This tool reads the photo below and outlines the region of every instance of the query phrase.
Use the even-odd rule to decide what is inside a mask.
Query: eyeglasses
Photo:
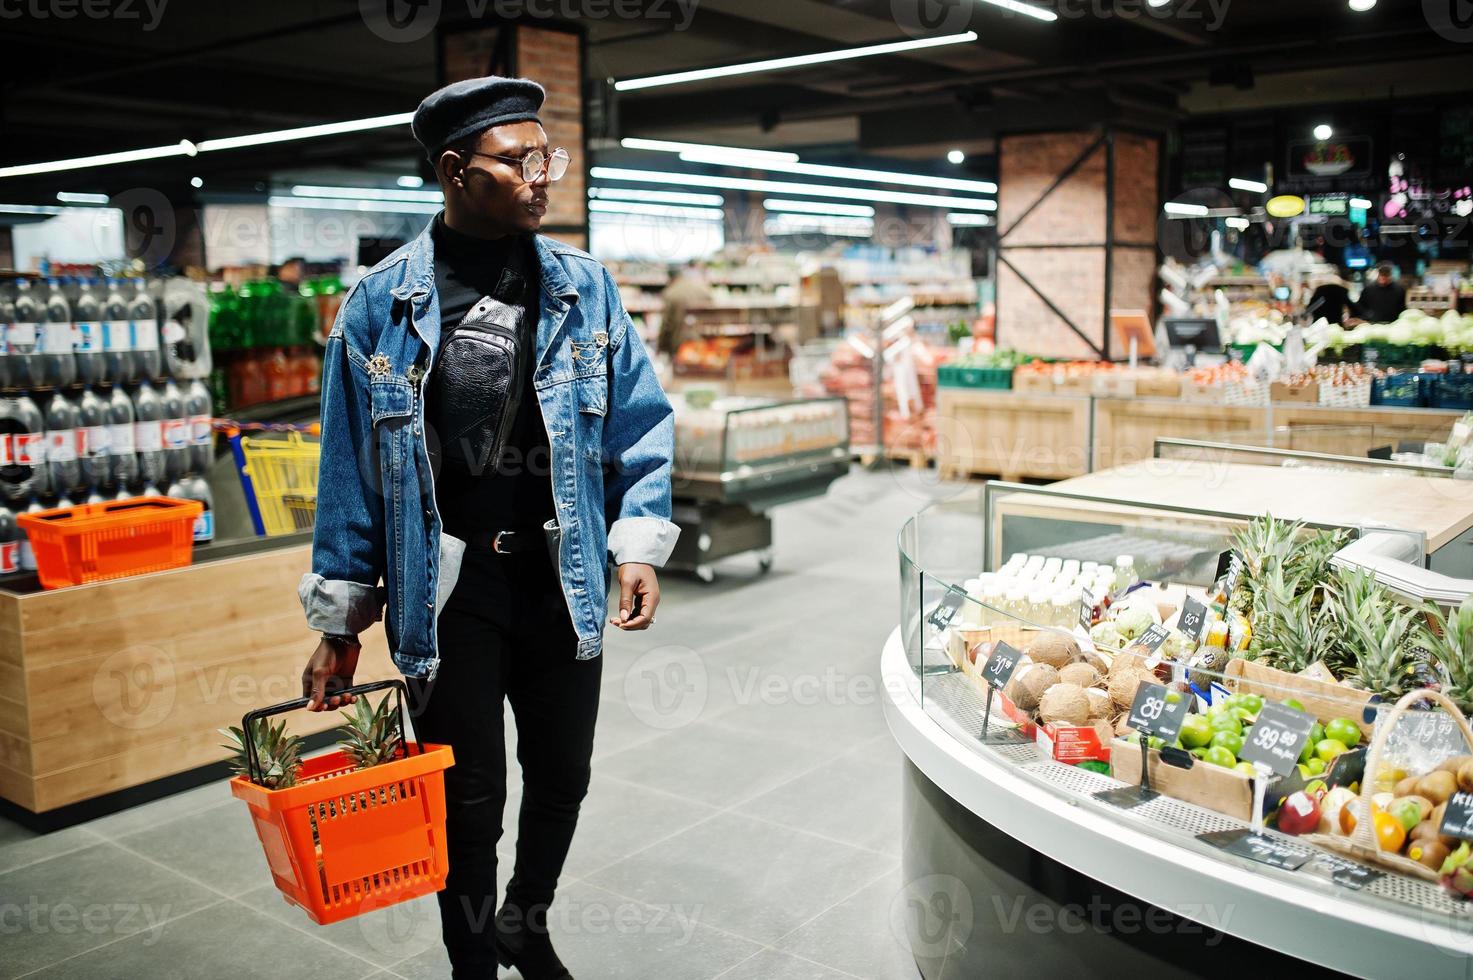
[[[563,177],[570,163],[570,156],[567,150],[560,147],[552,150],[550,154],[540,150],[535,149],[520,157],[514,157],[488,153],[473,150],[467,151],[469,156],[484,156],[520,166],[523,180],[528,183],[538,180],[545,170],[549,181],[554,182]]]

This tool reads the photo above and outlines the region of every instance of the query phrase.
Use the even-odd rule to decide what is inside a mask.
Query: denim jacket
[[[382,617],[395,663],[408,676],[433,677],[438,665],[436,617],[455,584],[466,543],[442,532],[426,442],[424,387],[442,335],[429,229],[368,272],[347,294],[326,344],[321,405],[321,456],[311,572],[303,576],[298,592],[311,629],[353,635]],[[541,282],[533,384],[548,429],[552,486],[560,535],[557,567],[583,660],[600,654],[606,613],[608,560],[663,565],[673,550],[679,528],[670,522],[673,412],[608,272],[586,252],[537,235]]]

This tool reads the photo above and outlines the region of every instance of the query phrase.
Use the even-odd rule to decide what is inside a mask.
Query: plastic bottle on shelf
[[[143,497],[160,497],[164,496],[152,480],[145,478],[141,492],[136,496]]]
[[[1081,599],[1081,593],[1077,588],[1065,587],[1054,591],[1051,601],[1052,612],[1051,619],[1053,625],[1062,629],[1068,629],[1076,624],[1078,610]]]
[[[1039,625],[1052,625],[1052,587],[1048,585],[1039,585],[1031,589],[1028,600],[1028,619]]]
[[[191,457],[190,424],[183,393],[174,379],[168,379],[162,387],[161,396],[164,406],[164,416],[162,424],[162,431],[167,480],[177,480],[190,470]]]
[[[19,558],[20,544],[22,536],[15,514],[4,502],[0,500],[0,579],[21,573]]]
[[[112,497],[112,501],[125,501],[131,499],[135,496],[131,489],[130,485],[126,484],[120,484]]]
[[[85,385],[97,384],[105,380],[106,359],[103,348],[102,305],[92,290],[93,280],[82,280],[78,297],[73,307],[73,337],[77,380]]]
[[[18,528],[19,538],[17,559],[21,572],[34,572],[36,568],[36,563],[33,551],[28,536],[23,529]],[[46,509],[36,496],[32,496],[24,510],[25,513],[34,513]]]
[[[108,383],[117,384],[127,383],[133,380],[132,343],[132,328],[128,305],[121,292],[119,281],[110,278],[105,281],[105,295],[102,305],[102,318],[103,377]]]
[[[1138,581],[1132,555],[1119,555],[1116,560],[1114,571],[1112,592],[1121,592],[1133,585]]]
[[[161,378],[164,374],[163,354],[161,350],[157,306],[147,291],[145,281],[140,278],[132,281],[133,294],[129,300],[129,310],[132,327],[132,356],[135,380],[149,380]]]
[[[112,481],[109,449],[110,433],[107,416],[108,404],[93,388],[85,388],[77,400],[78,423],[77,434],[77,454],[84,485],[96,488]]]
[[[206,472],[213,460],[213,417],[210,393],[201,380],[193,379],[184,391],[184,407],[188,423],[189,461],[187,471],[202,474]]]
[[[39,344],[43,314],[42,305],[33,290],[30,279],[17,279],[13,313],[6,325],[6,340],[9,351],[11,382],[17,388],[34,388],[42,383],[44,369]]]
[[[50,485],[54,492],[60,493],[83,486],[82,469],[77,450],[78,438],[79,413],[76,404],[62,392],[58,391],[48,401],[44,415],[46,438],[46,460],[50,475]]]
[[[1003,611],[1011,618],[1022,618],[1026,612],[1027,592],[1025,586],[1016,580],[1008,586],[1004,596]]]
[[[155,483],[162,482],[166,476],[167,468],[163,437],[164,404],[157,391],[151,383],[145,380],[140,383],[133,398],[135,445],[138,461],[138,475],[142,481]]]
[[[205,508],[194,521],[193,530],[193,540],[196,545],[214,540],[213,508],[213,495],[208,483],[204,478],[198,475],[189,475],[171,485],[167,496],[183,499],[200,501]]]
[[[41,351],[41,383],[48,386],[61,387],[76,383],[77,369],[74,349],[73,318],[71,307],[64,294],[59,280],[51,278],[48,282],[49,290],[44,309],[44,315],[38,347]]]
[[[108,401],[106,415],[109,428],[108,443],[110,466],[111,485],[121,490],[127,490],[138,479],[139,465],[136,450],[135,414],[132,402],[122,387],[114,387]]]
[[[44,416],[27,392],[21,392],[15,397],[0,402],[0,431],[7,434],[0,473],[0,491],[10,501],[20,501],[44,492],[50,486],[49,475],[45,462],[46,445]]]
[[[11,359],[7,340],[10,324],[14,321],[15,311],[14,299],[5,293],[0,292],[0,390],[13,387]]]

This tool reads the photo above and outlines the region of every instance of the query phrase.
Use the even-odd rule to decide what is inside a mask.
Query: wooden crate
[[[295,545],[148,575],[28,595],[0,592],[0,797],[39,814],[220,761],[228,756],[217,729],[238,724],[245,711],[300,696],[300,673],[319,637],[306,626],[296,593],[297,581],[310,565],[310,546]],[[381,628],[365,633],[357,680],[365,682],[396,675]],[[310,714],[303,710],[290,718],[291,729],[304,735],[333,728],[341,721],[336,712]]]

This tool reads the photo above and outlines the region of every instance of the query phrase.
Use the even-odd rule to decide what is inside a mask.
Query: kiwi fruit
[[[1393,792],[1396,797],[1405,797],[1418,795],[1416,788],[1420,778],[1413,776],[1409,776],[1396,783]]]
[[[1408,834],[1408,839],[1412,841],[1435,840],[1439,839],[1438,825],[1430,819],[1424,819],[1413,828]]]
[[[1004,693],[1022,710],[1031,711],[1037,708],[1044,692],[1059,681],[1058,671],[1050,665],[1033,663],[1019,667],[1004,689]]]
[[[1419,806],[1421,814],[1421,820],[1426,821],[1431,814],[1434,808],[1433,802],[1427,798],[1413,793],[1399,798],[1409,799],[1415,801]]]
[[[1079,657],[1081,651],[1076,641],[1065,633],[1045,632],[1031,641],[1023,651],[1035,664],[1045,664],[1057,669],[1061,669]]]
[[[1457,771],[1456,776],[1458,788],[1465,792],[1473,792],[1473,761],[1464,763]]]
[[[1437,766],[1435,771],[1442,771],[1455,774],[1467,763],[1473,762],[1473,755],[1468,755],[1464,754],[1450,757]]]
[[[1439,769],[1419,778],[1416,795],[1424,797],[1432,801],[1436,804],[1443,804],[1458,790],[1458,781],[1452,772]]]
[[[1059,682],[1064,683],[1074,684],[1083,688],[1091,688],[1100,677],[1093,666],[1079,661],[1067,665],[1059,670]]]
[[[1088,723],[1090,715],[1090,704],[1084,688],[1076,684],[1068,683],[1058,683],[1047,689],[1042,696],[1039,707],[1039,717],[1045,723],[1063,723],[1073,725],[1084,725]]]
[[[1417,861],[1425,867],[1435,871],[1439,871],[1444,861],[1450,853],[1450,849],[1438,839],[1430,839],[1412,844],[1408,849],[1408,857]]]

